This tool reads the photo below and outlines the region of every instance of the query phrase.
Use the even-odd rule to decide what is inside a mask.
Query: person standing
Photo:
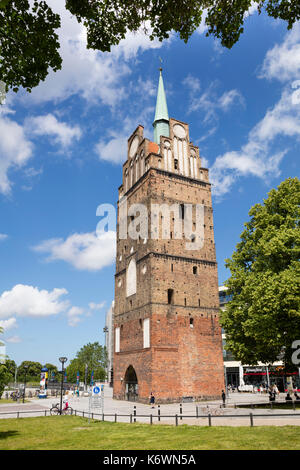
[[[222,394],[223,406],[225,407],[226,398],[226,394],[225,394],[224,390],[222,390]]]
[[[152,392],[151,393],[149,398],[150,400],[150,405],[153,405],[150,407],[154,408],[155,402],[155,398]]]

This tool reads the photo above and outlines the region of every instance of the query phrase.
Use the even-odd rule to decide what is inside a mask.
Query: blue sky
[[[85,31],[64,9],[60,0],[49,0],[49,4],[63,16],[60,34],[63,69],[52,74],[30,94],[21,91],[17,94],[9,93],[0,114],[0,325],[4,327],[2,338],[6,344],[6,354],[20,364],[24,359],[59,365],[58,357],[62,355],[72,359],[83,345],[95,341],[104,342],[105,314],[114,296],[114,237],[112,233],[99,240],[94,233],[99,219],[96,215],[97,206],[104,203],[116,204],[123,163],[126,159],[127,139],[139,124],[144,125],[144,135],[151,139],[160,62],[159,57],[163,58],[163,74],[170,117],[189,123],[191,140],[198,145],[204,166],[209,168],[213,191],[215,236],[220,285],[229,275],[223,261],[232,255],[252,205],[263,200],[271,189],[288,177],[299,176],[300,98],[300,33],[299,23],[289,33],[284,22],[269,19],[266,15],[258,16],[254,7],[246,20],[245,32],[238,43],[230,50],[222,48],[218,41],[205,37],[205,28],[202,24],[186,45],[174,33],[164,43],[152,42],[141,33],[136,35],[129,34],[111,53],[98,53],[85,48]]]

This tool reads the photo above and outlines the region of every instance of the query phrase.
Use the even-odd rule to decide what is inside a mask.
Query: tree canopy
[[[265,11],[270,17],[285,20],[289,30],[300,17],[300,5],[298,0],[259,0],[255,2],[248,0],[140,0],[133,1],[122,0],[65,0],[66,9],[87,27],[87,47],[104,52],[110,51],[112,46],[118,44],[125,36],[127,32],[136,32],[142,27],[152,40],[156,38],[161,41],[169,37],[172,31],[178,33],[180,38],[186,42],[201,23],[204,17],[207,28],[206,36],[218,37],[224,47],[231,48],[239,39],[244,30],[245,17],[253,3],[257,5],[258,13]],[[60,16],[54,13],[45,0],[35,0],[31,9],[28,0],[0,0],[0,79],[6,84],[6,88],[17,91],[21,86],[30,92],[40,81],[45,79],[51,67],[55,71],[62,68],[62,60],[59,51],[60,46],[57,31],[60,26]]]
[[[93,343],[89,343],[81,348],[76,355],[75,359],[72,359],[67,369],[67,378],[68,382],[76,383],[77,375],[79,371],[80,381],[84,382],[85,378],[85,374],[86,366],[87,364],[87,384],[89,384],[91,379],[92,371],[94,374],[94,381],[103,381],[105,378],[105,369],[107,361],[107,356],[105,347],[104,347],[97,342]]]
[[[263,203],[254,205],[249,212],[250,221],[245,224],[245,230],[241,233],[241,238],[231,259],[226,260],[226,266],[231,270],[231,277],[224,283],[228,288],[228,294],[232,294],[232,299],[226,306],[225,312],[221,312],[221,323],[226,333],[226,346],[233,354],[235,358],[245,364],[256,365],[259,361],[270,364],[281,358],[287,368],[295,366],[292,362],[293,342],[300,339],[300,233],[299,229],[300,217],[300,182],[298,178],[288,178],[279,185],[277,189],[271,190]]]

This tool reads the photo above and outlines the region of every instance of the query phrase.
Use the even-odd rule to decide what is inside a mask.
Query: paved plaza
[[[232,426],[250,426],[250,413],[253,413],[253,425],[300,425],[300,411],[287,410],[251,408],[251,403],[269,403],[269,398],[267,394],[241,393],[230,393],[226,399],[226,408],[222,408],[222,400],[177,404],[164,404],[151,408],[151,405],[125,401],[113,400],[112,395],[112,389],[105,385],[104,392],[104,412],[106,421],[130,422],[135,420],[139,422],[151,423],[151,414],[153,424],[176,424],[175,415],[178,415],[177,424],[204,425],[209,425],[208,412],[211,416],[211,426],[227,425]],[[30,399],[29,403],[0,404],[0,418],[16,418],[19,411],[19,418],[36,416],[49,415],[49,410],[52,405],[60,401],[59,397],[50,397],[46,399]],[[89,407],[89,398],[82,396],[78,398],[73,397],[69,398],[69,404],[78,415],[102,420],[102,409]],[[235,408],[235,404],[249,404],[248,408]],[[285,394],[281,394],[277,400],[284,400]],[[160,411],[160,422],[158,418],[158,411]],[[137,417],[133,417],[135,410]]]

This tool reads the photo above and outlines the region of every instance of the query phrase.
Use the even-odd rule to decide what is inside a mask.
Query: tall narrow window
[[[190,318],[190,327],[193,328],[194,324],[193,325],[194,321],[193,318]]]
[[[115,351],[116,353],[120,352],[120,329],[118,326],[115,330]]]
[[[193,274],[197,274],[197,266],[193,266]]]
[[[180,204],[180,217],[183,221],[184,217],[184,204]]]
[[[143,347],[145,348],[149,348],[150,346],[150,319],[148,318],[143,320]]]
[[[136,263],[134,259],[131,259],[131,260],[128,266],[126,274],[126,295],[127,297],[136,293],[136,286],[137,282],[136,275]]]
[[[174,290],[172,289],[168,289],[168,304],[174,304]]]

